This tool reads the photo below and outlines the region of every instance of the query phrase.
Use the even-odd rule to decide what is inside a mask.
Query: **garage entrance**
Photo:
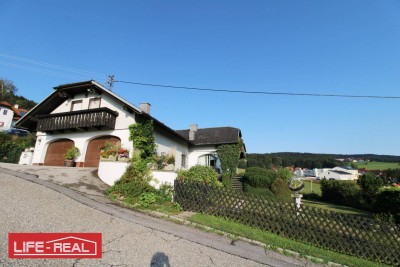
[[[64,166],[64,155],[68,149],[74,146],[74,141],[73,141],[69,139],[61,139],[53,142],[49,144],[46,154],[44,164],[46,166]]]
[[[120,142],[120,138],[113,136],[101,136],[90,141],[87,148],[85,159],[84,167],[97,167],[99,166],[100,156],[100,150],[104,145],[107,142],[115,143]]]

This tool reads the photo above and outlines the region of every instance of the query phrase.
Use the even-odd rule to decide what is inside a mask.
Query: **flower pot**
[[[76,162],[73,160],[64,160],[64,166],[67,167],[74,167],[76,166]]]

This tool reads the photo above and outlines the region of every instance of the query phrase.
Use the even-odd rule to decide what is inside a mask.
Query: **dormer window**
[[[75,100],[77,101],[72,101],[71,106],[71,111],[77,111],[82,110],[82,100]]]
[[[100,108],[100,106],[101,98],[91,98],[89,101],[89,109],[93,109]]]

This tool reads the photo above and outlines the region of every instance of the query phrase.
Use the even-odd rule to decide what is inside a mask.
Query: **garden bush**
[[[276,199],[283,202],[288,202],[292,201],[291,196],[291,192],[288,187],[287,181],[284,180],[280,178],[278,178],[272,183],[271,187],[271,191],[275,194]]]
[[[374,207],[374,211],[378,213],[383,213],[392,214],[397,224],[400,224],[400,191],[396,190],[384,190],[377,195],[375,199]]]
[[[362,197],[362,193],[359,186],[355,182],[351,181],[338,181],[322,180],[321,185],[322,199],[325,201],[345,205],[358,208],[366,208],[363,201]]]
[[[222,186],[222,183],[218,180],[218,176],[214,169],[210,167],[206,166],[197,165],[192,167],[188,170],[181,170],[178,174],[178,179],[181,181],[192,181],[202,183],[208,185],[218,186]]]
[[[252,187],[259,188],[271,188],[271,186],[274,181],[276,176],[276,172],[273,170],[269,170],[257,167],[251,167],[247,169],[246,170],[246,171],[243,177],[244,177],[244,182]]]
[[[273,192],[267,188],[261,188],[253,187],[247,184],[245,184],[244,187],[244,191],[247,193],[258,196],[264,197],[275,200],[275,196]]]

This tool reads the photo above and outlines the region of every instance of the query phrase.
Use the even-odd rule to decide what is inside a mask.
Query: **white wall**
[[[198,146],[196,147],[192,147],[189,154],[188,161],[188,168],[199,164],[198,160],[200,156],[202,156],[208,154],[216,154],[217,148],[214,146]],[[220,169],[220,163],[219,158],[216,163],[216,167]]]
[[[169,184],[173,186],[174,184],[174,182],[177,177],[177,173],[174,172],[152,171],[153,180],[150,182],[150,186],[151,185],[157,189],[159,189],[160,185],[165,184]]]
[[[187,143],[183,141],[179,141],[174,138],[155,132],[154,135],[155,138],[155,142],[157,146],[157,152],[160,156],[163,153],[167,155],[173,155],[175,158],[175,170],[181,169],[185,169],[182,166],[182,154],[188,156],[189,152],[189,148]]]
[[[114,183],[120,179],[125,172],[127,167],[128,167],[129,163],[121,162],[106,162],[100,161],[99,165],[98,174],[100,179],[107,184],[111,186],[115,184]]]
[[[349,173],[350,174],[340,174],[335,172],[331,169],[327,170],[326,170],[320,173],[319,177],[322,179],[326,179],[343,180],[354,180],[353,177],[353,175]]]
[[[94,131],[74,133],[67,133],[51,135],[46,135],[45,133],[39,132],[37,134],[35,149],[32,164],[44,163],[45,158],[47,149],[49,144],[54,141],[65,138],[73,140],[75,142],[75,146],[79,148],[81,155],[75,160],[78,162],[84,162],[85,160],[86,151],[89,141],[98,137],[106,135],[110,135],[118,137],[121,139],[121,147],[129,150],[132,156],[133,150],[132,143],[129,139],[129,131],[126,129],[122,130],[116,130],[98,131]]]
[[[3,122],[3,126],[0,126],[0,131],[4,131],[7,130],[12,127],[12,121],[14,114],[13,110],[10,109],[6,107],[0,106],[0,122]],[[4,111],[7,111],[7,114],[5,115],[4,116]]]
[[[358,170],[354,169],[353,170],[349,170],[345,168],[340,167],[336,167],[332,169],[335,170],[347,172],[352,174],[352,179],[354,180],[358,179],[359,175]]]
[[[100,179],[107,184],[111,186],[122,177],[130,163],[118,162],[104,162],[100,161],[98,172]],[[157,189],[163,184],[167,183],[173,186],[174,182],[177,177],[177,173],[173,172],[157,171],[152,171],[153,180],[149,184]]]

